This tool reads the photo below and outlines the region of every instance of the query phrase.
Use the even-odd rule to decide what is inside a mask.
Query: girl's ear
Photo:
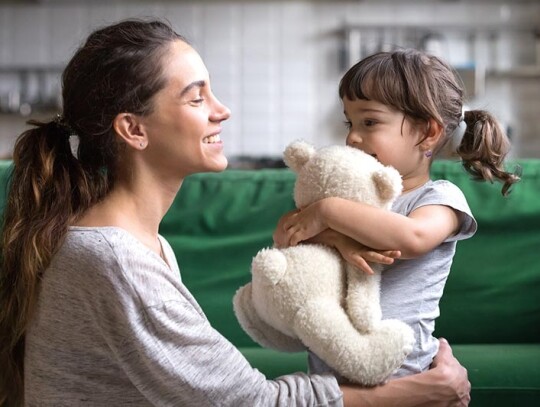
[[[113,127],[119,138],[128,145],[138,150],[142,150],[145,149],[148,143],[147,137],[143,127],[139,121],[137,116],[130,113],[119,113],[113,121]]]
[[[443,133],[444,129],[438,122],[433,119],[428,119],[430,120],[426,123],[424,133],[422,139],[423,139],[420,144],[420,148],[424,151],[430,151],[434,150],[439,143],[442,136],[443,138]]]

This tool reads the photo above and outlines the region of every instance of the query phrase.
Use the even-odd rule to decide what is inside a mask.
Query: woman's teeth
[[[220,136],[219,134],[217,135],[208,136],[203,139],[203,143],[207,144],[211,144],[220,142],[221,141]]]

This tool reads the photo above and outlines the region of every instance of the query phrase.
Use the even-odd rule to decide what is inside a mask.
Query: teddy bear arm
[[[285,352],[299,352],[307,350],[304,344],[299,340],[286,335],[264,322],[259,316],[253,305],[252,298],[252,285],[249,283],[237,291],[233,299],[233,305],[235,313],[240,324],[246,333],[256,342],[264,347]]]

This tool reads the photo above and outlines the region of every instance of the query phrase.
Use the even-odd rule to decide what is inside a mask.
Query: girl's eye
[[[352,125],[351,121],[344,121],[344,123],[346,127],[346,128],[350,130],[352,126]]]
[[[365,120],[364,121],[364,125],[368,127],[374,126],[376,123],[376,121],[375,120],[367,119]]]
[[[191,102],[191,103],[196,104],[201,104],[204,100],[204,98],[200,97],[201,98],[193,99]]]

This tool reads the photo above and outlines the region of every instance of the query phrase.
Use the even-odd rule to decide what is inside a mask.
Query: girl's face
[[[212,92],[208,72],[198,53],[189,45],[180,41],[172,43],[168,53],[164,58],[164,74],[167,81],[165,87],[153,97],[153,112],[141,119],[148,136],[147,156],[153,168],[160,168],[163,176],[169,175],[184,177],[192,173],[224,170],[227,165],[227,160],[223,153],[223,144],[220,138],[221,122],[229,118],[230,110],[218,101]]]
[[[385,165],[390,165],[397,169],[402,176],[404,183],[404,190],[414,186],[414,180],[422,179],[429,174],[429,160],[425,158],[425,153],[417,143],[423,138],[419,126],[413,126],[412,122],[401,112],[391,107],[375,101],[358,99],[351,100],[345,97],[343,100],[344,112],[348,129],[346,144],[352,147],[357,148],[373,156]]]

